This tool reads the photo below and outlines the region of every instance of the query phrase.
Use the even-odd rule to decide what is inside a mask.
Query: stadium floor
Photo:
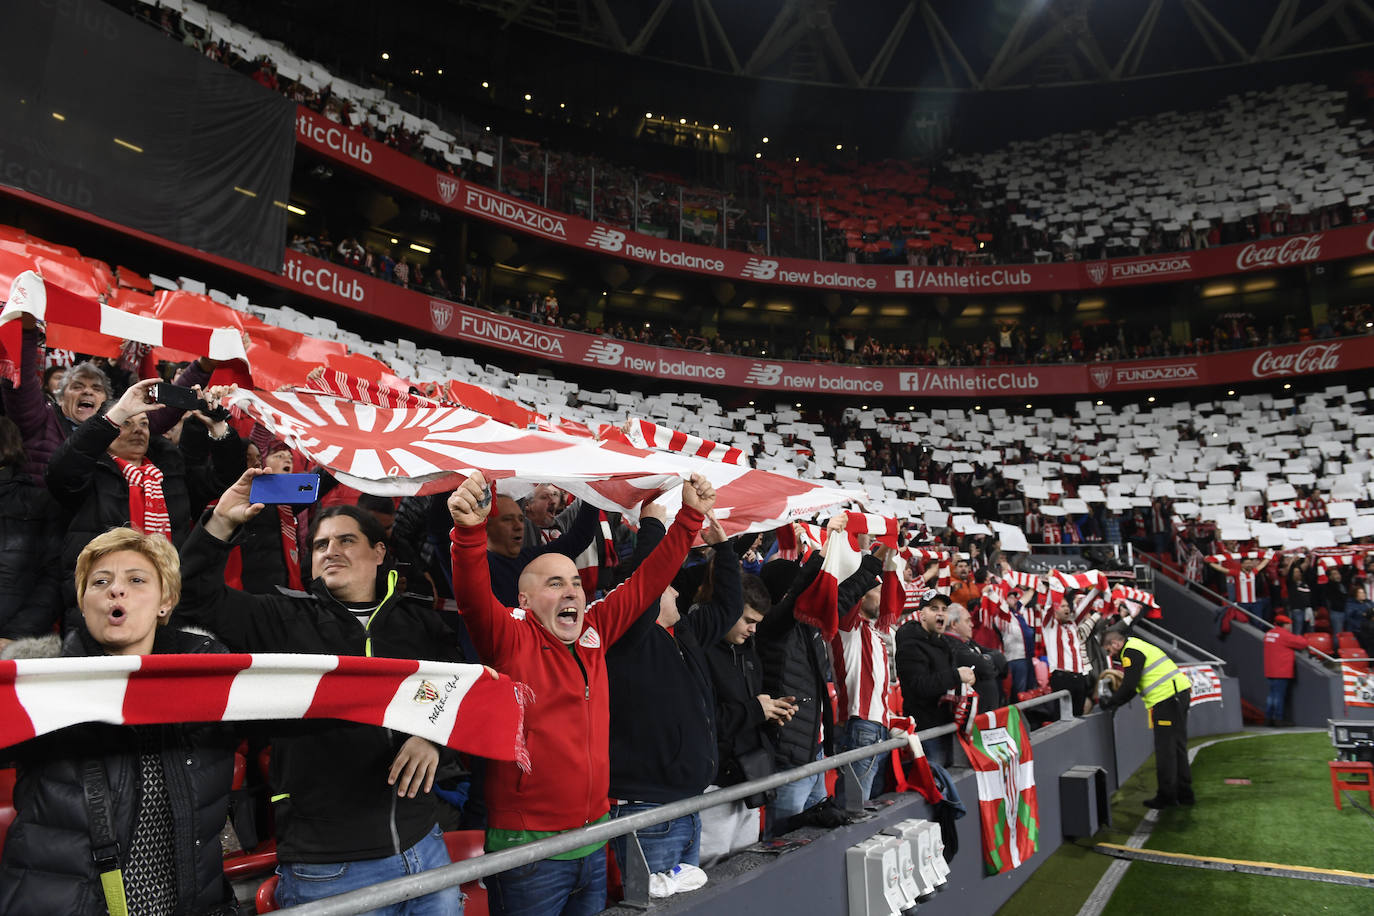
[[[1143,847],[1165,851],[1369,873],[1374,871],[1374,816],[1357,809],[1347,794],[1343,812],[1333,805],[1326,762],[1336,756],[1325,731],[1305,732],[1251,729],[1243,740],[1223,741],[1200,750],[1193,766],[1196,807],[1164,810]],[[1297,879],[1204,870],[1134,861],[1102,911],[1108,916],[1206,911],[1245,914],[1364,913],[1374,911],[1374,890]],[[1113,827],[1061,847],[999,912],[1008,916],[1053,916],[1078,913],[1114,859],[1093,851],[1095,843],[1128,843],[1147,812],[1141,803],[1154,792],[1154,766],[1152,757],[1113,795]],[[1227,784],[1226,779],[1249,779],[1249,785]],[[1356,794],[1357,803],[1368,809],[1368,799]],[[1218,740],[1204,737],[1190,742],[1195,745]]]

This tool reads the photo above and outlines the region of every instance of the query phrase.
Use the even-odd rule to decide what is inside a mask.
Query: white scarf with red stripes
[[[129,490],[129,512],[131,525],[134,529],[146,534],[164,537],[170,541],[172,536],[171,522],[162,486],[164,478],[162,471],[150,460],[145,458],[141,464],[135,465],[119,457],[113,458],[127,483]]]
[[[484,666],[385,658],[290,654],[162,654],[152,655],[27,659],[0,661],[0,748],[77,724],[99,722],[121,725],[264,720],[336,719],[393,729],[479,756],[515,762],[528,773],[530,764],[524,738],[524,706],[534,699],[528,687],[503,675],[493,676]]]

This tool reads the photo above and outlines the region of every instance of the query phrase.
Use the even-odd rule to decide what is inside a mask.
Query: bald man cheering
[[[488,851],[498,851],[606,819],[609,809],[609,702],[604,653],[643,614],[658,615],[660,597],[669,586],[715,500],[715,490],[697,474],[682,486],[682,507],[662,542],[628,580],[588,608],[573,560],[560,554],[542,554],[523,569],[518,582],[518,610],[510,610],[493,596],[486,559],[487,519],[491,509],[491,492],[481,473],[472,474],[447,503],[455,524],[452,550],[455,596],[482,660],[533,689],[536,700],[526,711],[531,773],[522,773],[515,764],[492,762],[487,770]],[[487,879],[492,912],[513,916],[560,913],[566,916],[598,913],[605,907],[606,887],[604,844],[596,844]]]

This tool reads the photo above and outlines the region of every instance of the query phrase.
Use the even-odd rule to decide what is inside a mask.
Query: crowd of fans
[[[1149,121],[1123,122],[1104,132],[1052,137],[983,155],[951,155],[932,163],[889,161],[831,167],[795,162],[745,162],[732,188],[717,188],[517,138],[499,138],[464,121],[457,134],[424,130],[420,118],[402,118],[365,98],[340,97],[327,80],[316,88],[281,75],[270,58],[245,59],[210,31],[185,21],[177,10],[130,2],[130,9],[171,36],[305,106],[439,169],[561,211],[659,236],[770,255],[856,262],[944,266],[1077,260],[1191,250],[1366,222],[1368,194],[1351,193],[1317,203],[1278,201],[1241,172],[1258,170],[1269,149],[1236,148],[1227,187],[1240,206],[1212,206],[1216,195],[1195,200],[1186,188],[1172,208],[1140,218],[1141,208],[1106,212],[1098,223],[1080,216],[1070,225],[1047,202],[1087,186],[1065,162],[1081,159],[1113,189],[1140,177],[1139,135],[1171,136],[1163,127],[1176,128],[1181,149],[1152,150],[1152,155],[1194,162],[1206,158],[1191,146],[1199,130],[1218,131],[1242,113],[1246,119],[1292,125],[1294,116],[1284,92],[1232,98],[1187,120],[1171,112]],[[1304,141],[1325,141],[1286,151],[1285,173],[1341,176],[1336,158],[1347,150],[1348,130],[1368,127],[1362,89],[1338,121],[1325,119],[1311,125]],[[1042,176],[1067,171],[1054,185],[1024,187],[989,177],[989,168],[1011,156],[1022,164],[1043,161]],[[1068,211],[1088,212],[1094,201]]]
[[[366,654],[484,663],[534,687],[540,702],[530,709],[531,763],[558,759],[564,779],[528,780],[515,765],[458,756],[366,725],[271,735],[273,806],[281,904],[345,889],[327,877],[344,862],[362,883],[373,883],[395,856],[420,869],[447,861],[438,827],[484,827],[493,850],[642,810],[882,740],[906,716],[917,729],[954,721],[976,696],[982,710],[1049,689],[1068,689],[1080,714],[1094,705],[1097,677],[1109,668],[1100,637],[1114,616],[1133,618],[1141,609],[1099,588],[1032,568],[993,533],[924,518],[895,543],[850,539],[843,513],[821,535],[796,526],[730,540],[709,524],[700,547],[690,546],[715,497],[708,480],[693,479],[672,524],[650,505],[635,528],[542,485],[522,504],[475,476],[454,493],[398,500],[355,492],[324,475],[325,499],[308,512],[250,501],[254,478],[302,469],[303,459],[267,431],[218,410],[212,360],[160,365],[155,379],[129,359],[80,361],[44,348],[38,326],[23,329],[19,386],[0,382],[10,591],[0,617],[5,652],[25,656],[219,651]],[[785,433],[784,447],[850,441],[898,499],[949,487],[949,505],[968,507],[974,520],[1015,524],[1033,544],[1066,545],[1121,582],[1130,577],[1109,548],[1120,544],[1188,562],[1189,550],[1210,556],[1210,584],[1256,615],[1368,638],[1373,624],[1365,592],[1369,552],[1289,551],[1278,562],[1252,557],[1161,495],[1118,508],[1098,499],[1072,510],[1074,499],[1110,482],[1086,454],[1005,444],[997,461],[960,465],[902,423],[881,430],[855,411],[819,415],[819,434],[806,444]],[[6,912],[81,910],[102,893],[85,834],[56,850],[40,843],[46,802],[81,784],[69,742],[111,747],[110,779],[127,772],[156,789],[120,823],[140,839],[124,878],[135,895],[195,894],[201,901],[222,893],[210,854],[185,864],[166,854],[166,835],[186,836],[192,807],[224,822],[222,768],[245,733],[147,732],[131,747],[118,729],[80,729],[17,750],[21,776],[0,885],[26,889],[4,902]],[[759,815],[744,803],[718,806],[639,839],[661,890],[688,891],[706,879],[700,868],[759,839]],[[597,847],[489,882],[497,907],[516,909],[538,883],[551,885],[588,913],[604,903],[604,858]],[[842,821],[844,804],[816,777],[749,801],[765,807],[764,835]],[[1052,497],[1035,499],[1009,470],[1050,459],[1081,466]],[[173,743],[188,743],[206,762],[191,785],[176,783],[158,763]],[[206,389],[206,402],[187,415],[152,400],[150,387],[169,381]],[[888,786],[887,765],[875,760],[855,772],[863,797]],[[1173,429],[1182,440],[1207,445],[1210,426],[1184,418]],[[1309,488],[1295,498],[1305,520],[1323,518],[1323,495]],[[853,571],[826,589],[831,555],[847,553]],[[928,747],[937,775],[951,759],[948,741]],[[61,890],[23,877],[50,871],[64,876]],[[846,659],[879,658],[870,681]],[[1231,447],[1242,470],[1251,459],[1239,442]],[[435,612],[450,597],[460,614]],[[213,642],[182,627],[206,626]]]

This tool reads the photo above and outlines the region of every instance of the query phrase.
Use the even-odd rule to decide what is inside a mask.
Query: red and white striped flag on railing
[[[95,722],[126,725],[267,720],[334,719],[389,728],[478,756],[516,762],[528,772],[530,763],[524,740],[524,706],[534,699],[528,687],[503,675],[495,676],[484,666],[386,658],[289,654],[197,654],[88,657],[0,661],[0,746],[8,746],[76,724]]]

